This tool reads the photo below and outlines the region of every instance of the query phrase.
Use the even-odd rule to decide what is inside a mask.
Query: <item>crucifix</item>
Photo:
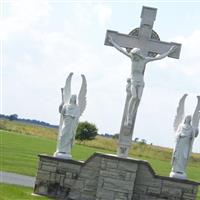
[[[119,33],[115,31],[107,30],[105,42],[105,45],[112,46],[125,55],[130,58],[132,63],[131,70],[131,76],[127,79],[127,83],[126,90],[127,94],[125,106],[122,120],[120,132],[117,152],[118,156],[123,157],[127,157],[130,148],[132,143],[132,136],[134,128],[138,107],[142,96],[144,85],[144,75],[146,64],[149,62],[162,59],[167,56],[169,57],[178,59],[180,55],[181,45],[177,43],[171,42],[170,43],[161,41],[157,33],[153,29],[153,24],[155,20],[156,16],[157,9],[143,6],[141,16],[141,22],[140,27],[135,29],[128,34],[130,35]]]

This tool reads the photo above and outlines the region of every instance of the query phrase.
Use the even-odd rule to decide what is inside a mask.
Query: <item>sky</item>
[[[61,95],[60,88],[64,86],[66,78],[70,72],[74,72],[72,83],[72,93],[78,94],[81,84],[81,74],[85,74],[88,83],[87,104],[86,109],[79,121],[88,121],[96,124],[100,134],[108,133],[112,134],[119,133],[126,96],[126,79],[130,76],[131,68],[131,61],[115,49],[104,45],[106,30],[113,30],[127,34],[132,30],[140,26],[140,17],[142,6],[154,7],[158,9],[153,29],[158,33],[162,41],[182,43],[180,59],[167,58],[147,64],[145,74],[145,86],[141,102],[138,111],[133,138],[147,139],[147,143],[174,148],[175,134],[173,130],[173,123],[179,99],[185,93],[189,93],[186,102],[186,114],[193,114],[197,101],[196,96],[200,94],[200,68],[199,61],[200,53],[199,49],[200,43],[200,1],[98,1],[38,0],[1,0],[0,7],[1,16],[0,21],[1,61],[1,97],[0,112],[7,115],[16,113],[21,118],[37,119],[54,124],[59,124],[59,117],[58,107],[61,102]],[[195,141],[193,150],[200,153],[200,135]]]

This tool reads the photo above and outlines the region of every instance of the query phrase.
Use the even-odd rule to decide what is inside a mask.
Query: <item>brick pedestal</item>
[[[181,180],[167,177],[157,176],[151,167],[148,162],[129,158],[121,158],[111,155],[96,153],[86,161],[82,162],[71,160],[67,160],[45,155],[39,155],[39,165],[35,184],[34,193],[56,198],[60,199],[75,200],[167,200],[195,200],[196,198],[199,183],[186,180]]]

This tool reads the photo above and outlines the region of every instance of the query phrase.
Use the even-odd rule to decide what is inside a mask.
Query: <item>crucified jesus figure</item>
[[[127,116],[125,121],[125,125],[129,126],[132,124],[132,120],[137,111],[137,107],[138,107],[140,100],[142,96],[144,85],[145,85],[144,80],[144,73],[146,65],[149,62],[157,60],[160,60],[164,58],[175,51],[177,47],[173,46],[168,50],[168,51],[160,55],[161,54],[159,54],[154,57],[147,57],[143,56],[140,49],[138,48],[134,48],[129,52],[126,51],[122,48],[113,40],[111,36],[108,36],[109,41],[116,49],[130,58],[132,63],[131,67],[131,71],[130,86],[131,95],[130,99],[128,103]]]

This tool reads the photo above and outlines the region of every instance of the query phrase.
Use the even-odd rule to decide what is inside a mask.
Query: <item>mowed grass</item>
[[[36,196],[31,195],[33,191],[33,189],[31,188],[19,186],[4,184],[0,184],[0,200],[45,200],[50,199],[46,197]]]
[[[14,121],[4,120],[0,119],[0,130],[6,130],[18,133],[29,135],[42,137],[48,139],[56,140],[58,130],[54,128],[50,128],[43,126],[36,125]],[[139,157],[143,158],[143,157],[152,159],[156,158],[156,160],[160,160],[169,161],[171,160],[172,150],[173,149],[168,148],[150,145],[146,145],[138,144],[139,143],[132,145],[132,147],[129,154],[131,157]],[[108,138],[97,136],[95,140],[80,142],[77,141],[77,143],[82,145],[99,149],[107,151],[116,152],[117,145],[117,141],[116,139]],[[200,166],[200,154],[192,154],[190,160],[190,165],[195,166]]]
[[[17,132],[0,131],[1,137],[1,144],[0,148],[1,156],[1,170],[3,171],[14,172],[27,175],[35,176],[35,174],[37,167],[37,161],[38,157],[37,155],[41,153],[46,153],[50,154],[55,148],[55,141],[52,140],[47,138],[33,136],[29,136],[16,133]]]
[[[56,146],[56,142],[55,140],[42,137],[19,134],[19,133],[0,130],[1,142],[0,146],[1,158],[1,166],[0,166],[2,171],[13,172],[26,175],[35,176],[36,174],[38,162],[38,154],[46,154],[51,155],[55,152]],[[93,153],[98,151],[98,149],[76,144],[72,151],[72,155],[74,159],[79,160],[85,160],[90,157]],[[109,151],[101,150],[101,152],[105,152],[109,153]]]
[[[51,155],[55,152],[56,146],[56,140],[51,139],[43,137],[33,136],[29,136],[21,134],[14,132],[4,131],[0,130],[1,140],[0,150],[1,154],[1,170],[4,171],[14,172],[27,175],[35,176],[37,170],[38,158],[38,154],[42,154],[40,153]],[[79,160],[85,160],[91,156],[94,152],[111,153],[115,153],[116,144],[112,144],[113,142],[117,143],[111,139],[97,137],[96,142],[96,147],[94,144],[95,140],[82,143],[75,144],[72,150],[72,155],[74,159]],[[134,149],[135,148],[131,149],[130,156],[137,159],[146,160],[150,162],[153,168],[157,174],[161,175],[168,176],[171,168],[170,159],[169,160],[163,156],[161,160],[157,158],[162,156],[151,155],[153,150],[149,147],[144,147],[147,145],[140,145],[141,152],[137,154],[139,150],[139,145],[135,145],[137,149],[134,153]],[[198,158],[197,160],[189,163],[188,170],[188,176],[191,180],[195,180],[200,182],[200,163],[197,162]],[[98,147],[98,143],[106,145],[109,148]],[[145,153],[144,148],[149,148],[148,153]]]

